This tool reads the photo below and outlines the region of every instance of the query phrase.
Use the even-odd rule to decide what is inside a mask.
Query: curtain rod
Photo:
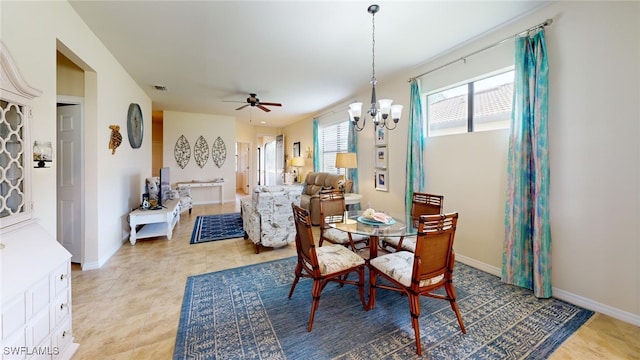
[[[523,31],[517,33],[509,37],[503,39],[493,44],[478,50],[454,60],[433,69],[425,72],[410,78],[406,81],[410,82],[415,79],[420,77],[431,73],[446,67],[455,63],[459,61],[466,61],[467,58],[492,48],[501,44],[522,34],[527,33],[552,24],[553,20],[552,19],[548,19],[543,22],[538,24]]]

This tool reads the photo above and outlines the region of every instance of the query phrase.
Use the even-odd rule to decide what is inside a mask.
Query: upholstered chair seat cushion
[[[379,271],[386,274],[408,288],[411,283],[413,264],[415,254],[413,252],[405,251],[398,251],[398,252],[382,255],[370,260],[370,264],[376,268]],[[420,287],[431,285],[441,281],[444,277],[444,275],[440,275],[433,278],[420,281]]]
[[[413,236],[405,236],[402,241],[401,249],[406,251],[415,252],[416,243],[417,239],[415,235],[411,235]],[[384,237],[386,238],[381,238],[382,241],[391,244],[395,247],[397,247],[398,243],[399,243],[400,239],[399,237]]]
[[[335,244],[341,244],[345,245],[350,243],[349,239],[349,235],[347,232],[333,228],[328,229],[324,230],[324,237],[331,242]],[[352,234],[352,238],[354,243],[362,241],[366,241],[369,237],[360,235],[355,234]]]
[[[339,272],[365,263],[365,260],[360,256],[343,246],[339,245],[323,245],[325,246],[315,248],[321,273],[322,275]]]

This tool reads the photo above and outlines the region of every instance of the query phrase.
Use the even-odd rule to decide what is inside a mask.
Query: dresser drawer
[[[71,323],[71,319],[67,317],[67,319],[63,321],[62,325],[56,329],[52,336],[52,346],[55,351],[53,359],[58,359],[62,356],[66,354],[67,348],[71,345],[73,338]]]
[[[51,313],[51,328],[54,328],[70,315],[71,311],[71,303],[68,292],[67,292],[57,297],[54,301],[51,302],[50,315]]]
[[[69,286],[70,282],[70,262],[65,262],[57,268],[51,274],[51,280],[53,288],[53,296],[51,297],[56,297],[62,293],[62,292],[66,292]]]

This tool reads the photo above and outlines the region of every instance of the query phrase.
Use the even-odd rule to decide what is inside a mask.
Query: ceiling
[[[304,118],[309,118],[326,108],[366,90],[370,85],[372,58],[372,18],[367,11],[370,1],[107,1],[82,0],[69,2],[84,21],[152,100],[154,110],[163,110],[235,116],[240,121],[250,122],[255,126],[283,127]],[[546,4],[540,1],[378,1],[381,10],[375,15],[375,54],[376,76],[379,80],[391,74],[412,68],[476,37],[503,25]],[[283,107],[272,107],[268,114],[253,106],[236,111],[242,104],[227,101],[245,101],[249,93],[256,93],[261,102],[281,102]],[[167,92],[156,91],[155,85],[166,86]]]

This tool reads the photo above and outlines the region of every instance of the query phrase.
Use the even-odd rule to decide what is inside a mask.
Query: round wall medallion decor
[[[139,105],[135,103],[131,103],[129,106],[127,118],[127,127],[128,137],[131,147],[135,149],[140,148],[143,139],[143,135],[144,129],[142,113],[141,109]]]
[[[212,159],[216,166],[219,168],[223,165],[226,159],[226,146],[224,142],[221,137],[218,137],[215,141],[212,147]]]
[[[174,156],[176,161],[181,169],[184,169],[188,163],[190,159],[191,154],[191,150],[190,145],[187,139],[182,134],[176,142],[174,149]]]
[[[201,169],[205,165],[208,160],[209,156],[209,147],[207,142],[203,136],[200,136],[196,141],[194,148],[194,158],[197,164]]]

